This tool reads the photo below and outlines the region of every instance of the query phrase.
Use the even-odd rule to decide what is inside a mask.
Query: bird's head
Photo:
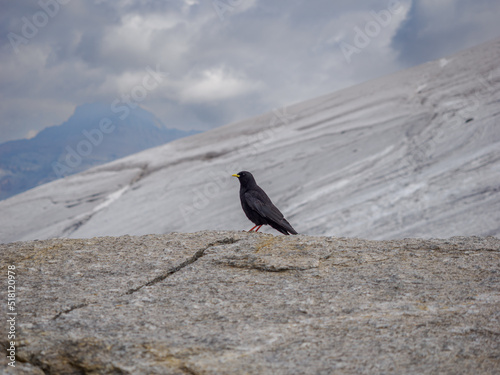
[[[242,185],[254,184],[255,182],[255,180],[253,176],[250,172],[246,171],[242,171],[240,172],[231,176],[236,177],[237,177]]]

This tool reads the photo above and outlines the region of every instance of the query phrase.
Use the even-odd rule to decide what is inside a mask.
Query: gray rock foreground
[[[4,354],[0,360],[0,372],[10,374],[356,374],[499,374],[500,367],[500,240],[495,238],[457,237],[446,240],[411,239],[387,241],[371,241],[349,238],[268,235],[257,233],[204,231],[196,233],[34,241],[0,245],[0,259],[5,281],[7,265],[16,265],[18,315],[16,369],[9,368]],[[2,334],[0,341],[5,354],[7,342],[6,334]],[[2,288],[2,301],[7,301],[6,288]]]

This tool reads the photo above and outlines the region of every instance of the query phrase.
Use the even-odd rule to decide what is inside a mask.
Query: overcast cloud
[[[323,94],[453,53],[500,36],[500,2],[496,0],[403,0],[399,1],[373,0],[358,2],[343,0],[172,0],[168,1],[140,0],[109,1],[70,0],[9,1],[1,0],[0,87],[0,142],[32,136],[45,127],[61,123],[69,117],[77,105],[97,101],[120,105],[132,95],[147,94],[139,99],[141,106],[153,112],[170,128],[205,130]],[[146,78],[155,70],[158,80]]]

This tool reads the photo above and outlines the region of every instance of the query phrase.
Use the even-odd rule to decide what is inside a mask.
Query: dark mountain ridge
[[[10,141],[0,145],[0,199],[5,199],[34,187],[62,177],[83,171],[91,167],[112,161],[116,159],[196,133],[194,130],[188,132],[172,128],[168,128],[153,114],[139,107],[132,109],[125,117],[114,114],[110,107],[99,102],[78,106],[72,116],[62,124],[43,129],[34,138]]]

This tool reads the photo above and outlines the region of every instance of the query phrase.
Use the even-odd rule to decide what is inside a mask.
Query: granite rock
[[[206,231],[194,233],[29,241],[0,245],[1,265],[5,281],[8,265],[16,266],[16,369],[9,367],[5,356],[0,357],[0,371],[9,374],[353,374],[499,374],[500,364],[500,240],[492,237],[454,237],[449,239],[372,241],[351,238],[273,235],[257,233]],[[0,339],[4,352],[9,344],[5,333]],[[7,301],[6,290],[2,288],[2,301]]]

